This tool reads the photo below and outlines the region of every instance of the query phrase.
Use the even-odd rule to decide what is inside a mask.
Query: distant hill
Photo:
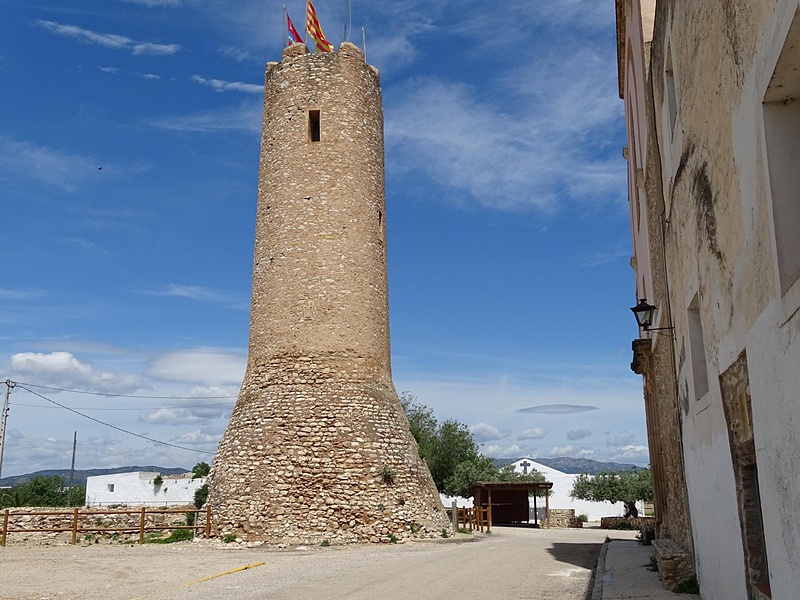
[[[583,458],[561,457],[554,458],[530,458],[534,461],[567,474],[578,474],[582,473],[595,474],[602,470],[627,471],[638,468],[636,465],[624,463],[608,462],[602,462]],[[498,458],[494,460],[496,466],[501,467],[509,463],[519,460],[519,458]]]
[[[176,475],[188,472],[188,470],[183,468],[168,468],[156,466],[126,466],[115,468],[104,468],[81,470],[74,470],[73,481],[73,485],[85,485],[87,477],[113,474],[126,472],[141,471],[157,472],[163,475]],[[70,473],[70,469],[59,469],[57,470],[44,470],[26,474],[8,477],[0,479],[0,487],[12,487],[30,480],[36,477],[57,475],[62,477],[66,483],[69,481]]]

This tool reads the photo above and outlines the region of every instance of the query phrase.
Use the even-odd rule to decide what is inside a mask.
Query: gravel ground
[[[546,530],[496,527],[490,535],[462,536],[446,540],[390,545],[361,545],[341,547],[301,547],[289,550],[274,550],[267,547],[247,548],[234,544],[199,541],[165,545],[15,546],[0,548],[0,600],[40,600],[227,599],[305,600],[310,599],[424,599],[469,598],[560,600],[585,600],[592,578],[599,548],[608,533],[615,537],[632,537],[632,532],[611,532],[596,529],[572,530],[554,529]]]

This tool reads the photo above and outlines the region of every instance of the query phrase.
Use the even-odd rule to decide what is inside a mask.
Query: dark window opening
[[[309,138],[311,142],[320,142],[320,110],[309,110]]]

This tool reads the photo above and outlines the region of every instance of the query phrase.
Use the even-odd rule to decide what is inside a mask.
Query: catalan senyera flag
[[[306,29],[311,38],[314,40],[317,52],[329,52],[333,51],[333,45],[325,38],[319,22],[313,5],[311,0],[307,0]]]
[[[302,43],[303,39],[302,38],[297,31],[287,12],[286,16],[287,22],[287,28],[289,36],[289,46],[293,43]]]

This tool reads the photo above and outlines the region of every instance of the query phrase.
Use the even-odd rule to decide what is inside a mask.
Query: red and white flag
[[[287,12],[286,14],[287,23],[288,39],[288,44],[286,45],[291,45],[293,43],[303,43],[303,40],[293,24]]]

